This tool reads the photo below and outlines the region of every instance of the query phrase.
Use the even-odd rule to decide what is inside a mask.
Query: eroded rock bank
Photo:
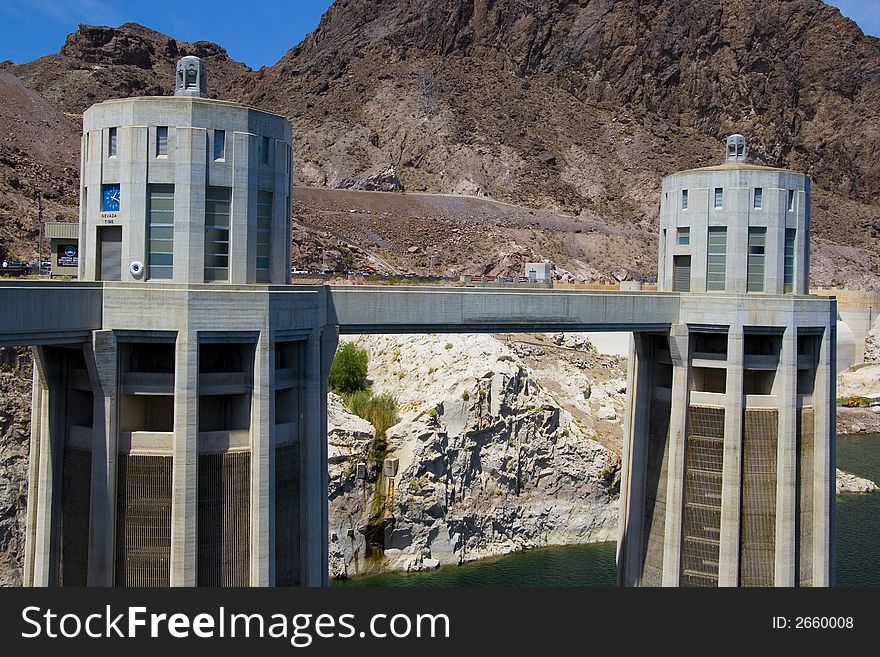
[[[850,474],[837,469],[836,474],[836,490],[837,494],[846,493],[872,493],[878,490],[877,484],[873,481]]]
[[[31,369],[30,352],[24,349],[0,349],[0,586],[20,586],[22,582],[22,571],[25,537],[29,438],[30,432],[30,413]]]
[[[387,432],[387,457],[400,459],[393,499],[385,478],[372,476],[372,439],[365,425],[349,415],[338,399],[331,398],[330,568],[333,576],[350,576],[386,569],[415,570],[487,557],[538,546],[612,540],[616,537],[619,460],[617,454],[595,440],[589,430],[546,389],[512,347],[491,336],[433,336],[362,336],[357,343],[370,351],[370,377],[377,392],[390,392],[399,398],[402,420]],[[578,394],[586,409],[595,389],[604,391],[595,408],[612,409],[619,434],[623,395],[609,396],[604,387],[619,388],[618,372],[606,370],[601,378],[582,375]],[[548,340],[543,352],[548,368],[569,358],[594,360],[599,356],[585,344],[565,356]],[[365,481],[357,478],[358,462],[370,473]],[[602,425],[607,433],[611,419]]]

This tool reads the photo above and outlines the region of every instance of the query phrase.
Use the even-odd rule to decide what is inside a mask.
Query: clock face
[[[120,208],[120,185],[118,184],[109,184],[103,185],[102,202],[102,212],[118,212]]]

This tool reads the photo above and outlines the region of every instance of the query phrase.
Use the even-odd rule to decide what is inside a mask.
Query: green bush
[[[386,431],[392,426],[399,422],[397,399],[389,394],[374,395],[371,391],[361,390],[353,393],[347,398],[348,408],[354,414],[370,422],[376,431],[377,437],[384,437]]]
[[[336,352],[329,374],[328,385],[331,390],[340,394],[346,395],[367,389],[366,381],[368,361],[368,352],[357,347],[354,343],[346,342]]]

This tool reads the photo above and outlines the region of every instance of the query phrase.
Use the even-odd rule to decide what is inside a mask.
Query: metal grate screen
[[[198,519],[198,586],[247,586],[249,582],[249,533],[250,503],[249,479],[250,452],[204,454],[199,456]]]
[[[812,586],[813,550],[813,479],[814,469],[813,465],[814,453],[814,415],[812,407],[803,407],[798,415],[797,437],[798,447],[797,495],[796,500],[797,506],[795,518],[798,526],[796,548],[797,552],[796,565],[797,570],[796,579],[797,585],[804,587]]]
[[[300,585],[300,534],[299,521],[300,517],[299,502],[300,497],[299,480],[299,442],[276,447],[275,482],[275,585],[281,587],[291,587]]]
[[[665,534],[668,449],[668,434],[671,406],[670,402],[653,399],[651,403],[650,425],[648,440],[647,468],[645,502],[644,533],[643,542],[644,548],[642,576],[640,582],[641,586],[662,586],[662,580]]]
[[[90,502],[91,453],[87,451],[68,448],[64,452],[61,502],[62,514],[60,586],[87,586]]]
[[[172,457],[119,455],[118,466],[117,533],[116,580],[117,586],[143,587],[170,586],[171,516],[172,469]]]
[[[775,570],[775,543],[778,410],[746,410],[743,434],[742,463],[742,485],[740,551],[740,586],[773,586]]]
[[[684,500],[684,525],[683,529],[681,586],[717,586],[719,553],[724,424],[724,409],[690,405],[688,416],[688,431],[686,445]]]

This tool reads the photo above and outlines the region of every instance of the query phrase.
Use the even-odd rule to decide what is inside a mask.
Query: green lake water
[[[581,586],[610,587],[616,584],[615,555],[616,547],[614,543],[595,544],[544,548],[514,553],[507,556],[419,573],[390,573],[332,582],[332,586]],[[866,495],[844,494],[837,497],[837,586],[880,587],[880,493]],[[842,470],[880,482],[880,434],[839,437],[837,445],[837,466]]]

